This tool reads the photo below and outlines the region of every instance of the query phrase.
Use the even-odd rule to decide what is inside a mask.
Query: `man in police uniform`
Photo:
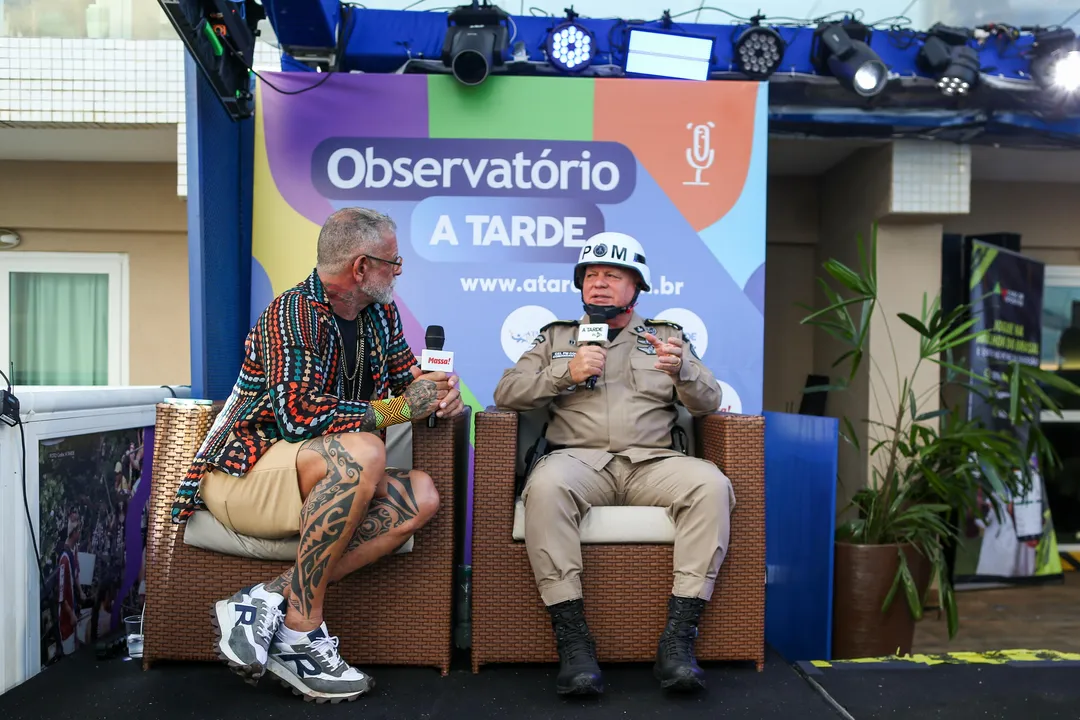
[[[633,310],[640,292],[650,290],[650,275],[642,247],[632,236],[608,231],[590,238],[582,249],[574,273],[575,287],[581,290],[586,316],[605,318],[609,329],[607,342],[599,346],[578,344],[579,321],[558,321],[543,328],[531,349],[502,377],[493,395],[498,408],[522,412],[550,405],[551,418],[546,437],[552,449],[531,469],[523,494],[527,550],[542,599],[551,615],[562,665],[556,683],[559,694],[599,694],[603,687],[593,640],[586,625],[580,576],[582,569],[579,524],[591,506],[619,504],[666,507],[675,525],[673,592],[668,603],[668,619],[659,639],[654,673],[664,688],[691,690],[703,687],[703,674],[693,654],[698,623],[728,547],[729,517],[735,501],[729,480],[715,465],[672,449],[678,402],[697,417],[718,411],[722,390],[710,371],[700,362],[678,324],[642,318]]]

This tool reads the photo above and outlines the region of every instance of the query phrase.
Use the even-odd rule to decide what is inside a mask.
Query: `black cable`
[[[24,508],[40,583],[41,593],[45,592],[47,584],[42,565],[41,556],[29,506],[26,467],[26,449],[25,432],[23,423],[20,418],[17,424],[20,433],[22,485]],[[60,632],[60,619],[58,615],[53,625],[58,651],[52,660],[53,664],[66,657],[63,650],[63,641]],[[38,608],[40,613],[43,598],[39,598]]]
[[[249,72],[271,89],[283,95],[297,95],[314,90],[329,80],[333,72],[328,71],[318,82],[298,90],[288,91],[277,87],[247,63],[240,52],[234,45],[231,37],[221,37],[222,44],[245,68]],[[346,3],[342,6],[349,8],[348,19],[350,23],[349,28],[346,32],[343,24],[339,32],[338,45],[336,49],[337,54],[340,58],[355,27],[355,10],[364,6],[353,3]]]

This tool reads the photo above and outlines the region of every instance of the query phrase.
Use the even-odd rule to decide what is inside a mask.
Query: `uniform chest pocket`
[[[632,380],[637,391],[660,400],[668,400],[673,396],[674,388],[673,379],[666,373],[656,368],[657,356],[652,354],[648,354],[635,350],[630,360]]]
[[[556,378],[569,377],[569,371],[568,366],[573,355],[569,355],[566,357],[557,357],[551,360],[552,376]],[[560,393],[561,397],[572,395],[575,389],[572,385],[570,389],[564,390]]]

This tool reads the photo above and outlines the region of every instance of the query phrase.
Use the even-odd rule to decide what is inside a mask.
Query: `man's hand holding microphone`
[[[426,335],[426,343],[428,347],[423,352],[420,365],[414,365],[410,369],[414,379],[406,391],[405,395],[414,422],[427,419],[429,427],[435,427],[436,418],[455,417],[463,412],[464,406],[458,387],[459,378],[450,374],[453,370],[453,353],[443,351],[444,335],[442,326],[429,326]]]
[[[594,389],[597,377],[602,374],[605,365],[607,349],[602,345],[607,342],[609,326],[604,322],[603,316],[590,316],[590,324],[580,325],[577,342],[579,349],[574,357],[568,364],[568,369],[572,380],[576,385],[584,383],[589,390]]]

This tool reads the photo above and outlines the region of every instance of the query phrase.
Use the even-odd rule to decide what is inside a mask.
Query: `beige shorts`
[[[265,539],[276,539],[296,536],[300,530],[300,515],[303,502],[300,492],[296,460],[302,444],[283,441],[276,441],[243,477],[236,477],[217,469],[212,469],[205,474],[200,487],[200,495],[208,510],[223,524],[238,534]]]

